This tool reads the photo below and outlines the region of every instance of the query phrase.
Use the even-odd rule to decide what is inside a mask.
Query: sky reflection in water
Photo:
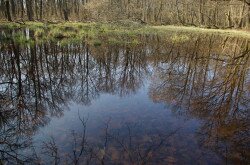
[[[25,46],[12,43],[1,42],[0,62],[2,63],[0,84],[1,132],[1,160],[9,162],[23,162],[48,164],[52,163],[57,164],[145,164],[186,164],[195,163],[199,164],[244,163],[249,162],[249,91],[250,87],[249,70],[249,41],[233,38],[203,35],[205,36],[190,36],[189,41],[172,41],[167,38],[155,36],[140,36],[142,43],[135,45],[111,45],[91,46],[85,42],[61,46],[52,42]]]

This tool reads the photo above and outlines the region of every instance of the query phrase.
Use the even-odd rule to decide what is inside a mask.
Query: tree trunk
[[[16,8],[14,0],[12,0],[10,1],[11,5],[11,9],[12,15],[15,19],[16,15]]]
[[[39,6],[40,10],[40,14],[39,12],[40,16],[40,21],[44,20],[43,19],[43,0],[40,0]]]
[[[233,26],[231,15],[231,12],[229,10],[227,15],[228,23],[228,27],[230,28],[234,27]]]
[[[30,21],[34,21],[34,15],[33,11],[32,0],[26,0],[26,4],[27,10],[28,20]]]
[[[246,5],[244,2],[242,9],[240,17],[240,19],[239,23],[238,28],[242,28],[244,25],[243,26],[244,21],[243,23],[245,9]]]
[[[22,0],[20,0],[21,10],[21,17],[23,20],[24,14],[24,1]]]
[[[6,10],[6,14],[8,21],[12,21],[10,10],[10,4],[9,0],[6,0],[5,4]]]
[[[203,0],[200,0],[199,4],[200,2],[199,6],[200,18],[200,24],[203,25],[204,25],[204,15],[203,11],[204,13],[203,8],[204,5]]]
[[[67,8],[66,10],[65,8],[63,11],[65,21],[69,21],[68,12]]]
[[[63,13],[65,21],[69,21],[69,15],[68,2],[69,1],[65,0],[63,6],[64,4],[63,9]]]

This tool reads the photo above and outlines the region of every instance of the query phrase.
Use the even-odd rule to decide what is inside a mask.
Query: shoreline
[[[224,37],[233,37],[246,39],[250,39],[250,31],[246,30],[224,29],[211,29],[196,27],[181,26],[171,25],[158,26],[148,25],[143,25],[136,22],[114,23],[88,22],[90,23],[74,22],[54,23],[32,22],[17,23],[15,22],[2,22],[0,25],[0,30],[17,30],[24,29],[28,28],[34,32],[34,38],[37,40],[52,40],[56,39],[60,40],[65,39],[81,39],[85,37],[92,39],[97,39],[102,36],[123,36],[131,38],[134,38],[139,35],[159,35],[188,35],[216,35]],[[17,36],[6,36],[7,39],[15,38]],[[18,35],[19,39],[25,37]]]
[[[229,36],[234,37],[241,37],[245,38],[250,39],[250,30],[234,29],[211,29],[199,27],[184,26],[166,25],[164,26],[151,26],[154,28],[160,30],[168,30],[179,31],[186,32],[201,33],[216,34]]]

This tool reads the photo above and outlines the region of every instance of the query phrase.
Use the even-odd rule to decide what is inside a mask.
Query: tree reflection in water
[[[170,130],[153,134],[142,134],[132,135],[131,123],[126,123],[117,130],[109,128],[109,122],[105,124],[103,137],[99,145],[87,141],[85,132],[87,123],[83,118],[79,118],[82,123],[83,129],[82,133],[76,131],[72,133],[72,144],[73,150],[70,150],[66,157],[60,153],[56,140],[52,136],[50,141],[45,141],[43,145],[43,156],[39,154],[34,146],[32,138],[40,128],[48,125],[52,117],[63,117],[65,109],[70,109],[70,103],[74,101],[78,104],[89,105],[103,94],[107,93],[122,97],[136,94],[139,89],[145,85],[145,81],[149,78],[150,84],[148,91],[149,97],[155,102],[160,102],[171,105],[171,109],[175,114],[202,121],[196,137],[202,147],[208,148],[224,157],[226,162],[243,163],[249,162],[249,99],[250,93],[249,88],[250,84],[249,69],[249,41],[240,39],[207,35],[209,36],[191,36],[189,41],[177,41],[157,36],[140,36],[141,44],[135,45],[104,45],[97,47],[84,43],[62,45],[51,42],[41,44],[35,43],[21,46],[13,41],[9,43],[1,42],[0,61],[2,65],[0,69],[1,74],[0,81],[0,122],[1,126],[0,139],[1,144],[0,149],[2,163],[5,162],[21,164],[27,162],[40,164],[47,163],[42,158],[47,158],[55,164],[83,164],[115,164],[119,163],[123,164],[174,163],[178,157],[165,159],[169,152],[168,143],[174,139],[169,140],[178,130]]]
[[[198,38],[193,46],[188,45],[193,49],[186,48],[186,54],[178,50],[171,52],[164,63],[157,63],[153,78],[158,81],[152,81],[149,92],[152,99],[157,102],[171,102],[175,105],[173,109],[176,113],[190,117],[194,117],[202,121],[202,125],[198,131],[197,136],[202,146],[208,147],[222,155],[227,159],[237,162],[240,160],[244,162],[249,162],[249,122],[250,92],[247,88],[247,82],[249,85],[249,53],[248,42],[236,40],[231,43],[224,42],[221,46],[224,52],[231,52],[231,57],[227,54],[223,56],[214,52],[214,47],[212,38],[209,39],[210,43],[206,46],[198,44],[202,38]],[[242,47],[239,51],[238,47]],[[202,52],[198,52],[201,48]]]

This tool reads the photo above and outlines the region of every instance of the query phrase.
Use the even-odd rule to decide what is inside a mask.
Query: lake
[[[0,128],[0,143],[1,163],[14,164],[208,164],[248,164],[250,160],[250,59],[249,40],[245,39],[217,35],[189,34],[182,33],[165,35],[140,35],[136,37],[139,42],[106,42],[106,38],[102,37],[100,43],[96,44],[85,40],[74,42],[51,41],[41,42],[36,41],[24,43],[11,39],[0,39]],[[25,35],[28,39],[32,33],[25,29]],[[6,32],[2,32],[0,36],[5,36]]]

